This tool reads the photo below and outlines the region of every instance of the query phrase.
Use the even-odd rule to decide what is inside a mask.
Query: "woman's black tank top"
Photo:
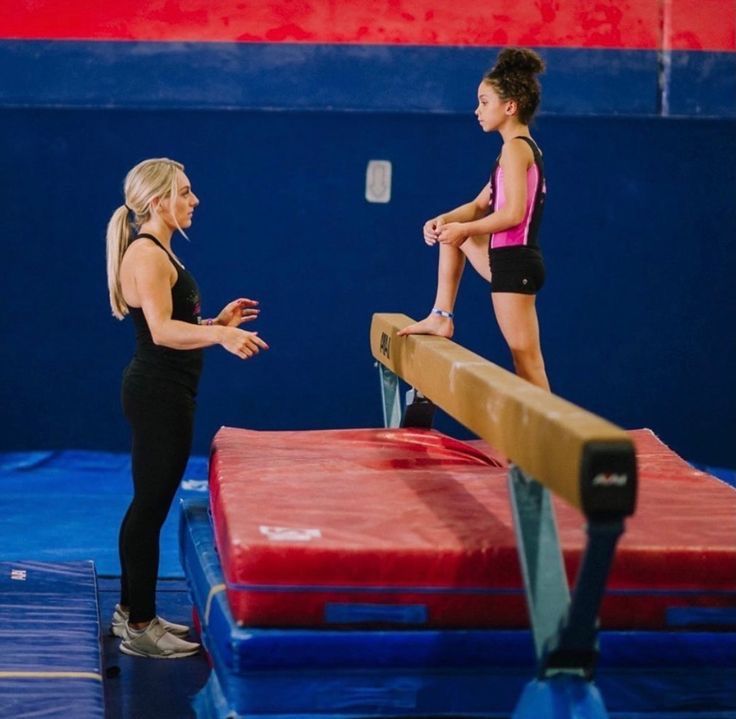
[[[195,393],[203,365],[203,349],[181,350],[160,346],[154,343],[142,308],[130,307],[129,311],[134,323],[136,335],[136,353],[126,371],[131,374],[172,381],[184,385]],[[200,325],[201,317],[201,310],[199,289],[193,276],[181,265],[177,262],[155,236],[148,234],[139,234],[130,243],[142,238],[150,239],[166,253],[177,272],[177,280],[171,289],[172,301],[172,319]]]

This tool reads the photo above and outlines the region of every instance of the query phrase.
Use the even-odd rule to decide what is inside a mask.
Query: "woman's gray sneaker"
[[[194,655],[199,650],[200,644],[186,641],[166,631],[158,618],[154,618],[144,630],[134,630],[126,623],[125,627],[127,636],[121,643],[120,651],[128,655],[152,658],[172,659],[183,658]]]
[[[121,608],[119,604],[116,604],[111,623],[111,631],[113,635],[123,639],[127,639],[126,628],[126,624],[129,619],[129,612]],[[190,628],[187,626],[171,622],[161,617],[157,617],[160,623],[167,632],[183,638],[189,634]]]

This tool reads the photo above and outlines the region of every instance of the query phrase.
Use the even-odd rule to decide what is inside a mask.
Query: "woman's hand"
[[[456,222],[452,222],[442,226],[439,233],[438,241],[443,244],[448,244],[457,247],[461,246],[465,242],[468,237],[468,233],[465,227],[465,223]]]
[[[262,349],[269,349],[267,343],[260,338],[257,332],[251,332],[239,329],[236,327],[226,326],[221,329],[221,335],[220,344],[228,351],[242,359],[247,359],[253,357]]]
[[[255,320],[261,311],[257,307],[258,301],[246,298],[239,298],[227,304],[221,311],[215,319],[215,323],[227,327],[237,327],[241,324]]]
[[[427,221],[423,227],[423,232],[424,240],[427,245],[432,246],[438,242],[441,229],[443,225],[444,221],[442,216],[438,216]]]

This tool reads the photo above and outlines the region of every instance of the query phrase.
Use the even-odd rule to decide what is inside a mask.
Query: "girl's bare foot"
[[[425,319],[404,328],[397,333],[399,336],[403,336],[415,334],[423,334],[432,335],[449,338],[453,336],[454,330],[453,313],[437,310],[433,310]]]

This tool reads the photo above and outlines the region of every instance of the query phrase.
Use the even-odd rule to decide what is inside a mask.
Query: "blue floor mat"
[[[70,716],[69,707],[74,706],[73,716],[78,719],[103,719],[105,714],[97,589],[94,565],[90,561],[54,563],[31,561],[0,562],[0,716],[18,719],[60,719]]]
[[[68,450],[47,452],[0,453],[0,556],[2,560],[71,561],[93,559],[99,576],[119,576],[120,572],[117,550],[117,538],[119,526],[131,498],[132,490],[129,455],[121,454]],[[200,496],[206,491],[207,461],[206,457],[192,457],[187,466],[182,484],[162,532],[159,576],[163,578],[184,577],[178,554],[178,513],[179,499]]]

